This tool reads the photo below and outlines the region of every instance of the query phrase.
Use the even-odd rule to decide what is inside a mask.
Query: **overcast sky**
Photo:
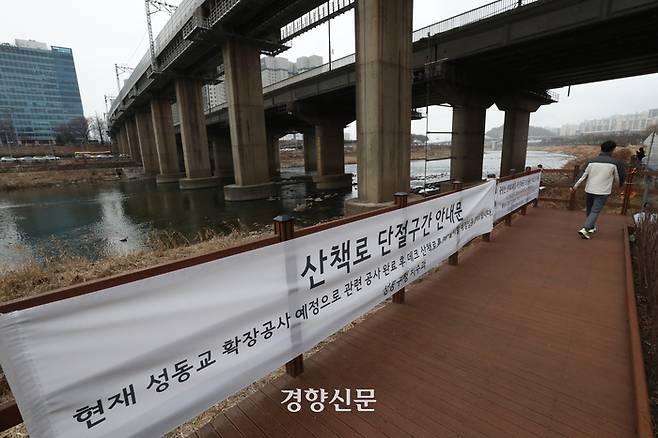
[[[85,115],[105,112],[104,95],[117,95],[117,87],[114,69],[114,63],[124,63],[134,67],[148,49],[144,0],[22,0],[18,1],[3,1],[0,19],[0,42],[13,42],[14,38],[39,40],[54,45],[69,47],[73,50]],[[658,107],[658,74],[612,81],[574,86],[568,98],[566,88],[556,90],[560,95],[560,103],[542,107],[532,115],[531,124],[538,126],[558,127],[563,124],[580,122],[585,119],[605,117],[609,115],[638,112]],[[414,0],[414,30],[490,2],[490,0]],[[299,56],[317,54],[328,60],[328,30],[326,24],[293,40],[291,49],[281,55],[293,60]],[[331,21],[331,40],[334,60],[354,52],[354,16],[352,11]],[[450,131],[451,109],[438,107],[430,111],[430,130]],[[487,128],[502,125],[504,115],[493,106],[487,113]],[[164,12],[153,15],[156,34],[168,17]],[[414,133],[425,133],[425,121],[415,121],[412,126]],[[167,0],[172,4],[179,4],[181,0]]]

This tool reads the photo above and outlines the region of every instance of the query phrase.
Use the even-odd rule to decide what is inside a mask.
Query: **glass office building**
[[[72,49],[53,46],[49,48],[45,43],[21,40],[15,40],[15,45],[0,44],[0,143],[50,143],[55,140],[57,127],[83,115],[83,111],[73,57]]]

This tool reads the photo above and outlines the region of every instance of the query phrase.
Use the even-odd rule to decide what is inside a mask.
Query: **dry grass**
[[[75,152],[87,151],[96,152],[103,152],[111,149],[110,145],[95,145],[90,144],[88,145],[68,146],[64,145],[42,145],[13,146],[10,148],[4,145],[0,146],[0,156],[7,156],[11,154],[15,157],[49,155],[53,153],[58,156],[68,157],[73,156]]]
[[[555,146],[546,146],[530,148],[533,150],[537,150],[556,153],[561,153],[575,156],[575,158],[566,163],[563,167],[565,169],[571,169],[576,165],[583,167],[588,161],[600,154],[600,145],[557,145]],[[616,148],[613,155],[622,161],[629,162],[631,156],[638,150],[640,146],[634,146],[620,147]]]
[[[22,172],[0,173],[0,191],[8,191],[26,188],[43,187],[84,183],[99,181],[106,181],[117,180],[119,179],[114,168],[99,169],[69,170],[44,171]]]

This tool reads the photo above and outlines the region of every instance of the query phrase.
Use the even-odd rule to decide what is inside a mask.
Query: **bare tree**
[[[16,144],[18,139],[16,137],[16,131],[12,122],[10,118],[0,117],[0,144],[4,144],[8,146],[11,144]]]
[[[100,144],[104,146],[108,139],[107,128],[107,123],[105,118],[101,116],[96,112],[93,116],[86,120],[88,120],[89,129],[92,137],[98,139]]]
[[[65,123],[56,127],[56,139],[58,143],[63,144],[83,143],[89,140],[89,125],[86,118],[82,117],[76,117]]]

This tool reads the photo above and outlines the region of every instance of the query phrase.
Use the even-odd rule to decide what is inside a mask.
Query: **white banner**
[[[539,197],[539,193],[541,178],[541,172],[537,172],[532,174],[516,178],[511,180],[500,182],[496,185],[495,200],[495,221]]]
[[[491,181],[461,192],[260,249],[92,293],[0,316],[0,360],[31,437],[106,437],[159,436],[262,377],[313,346],[434,267],[473,238],[492,230],[495,182]]]

